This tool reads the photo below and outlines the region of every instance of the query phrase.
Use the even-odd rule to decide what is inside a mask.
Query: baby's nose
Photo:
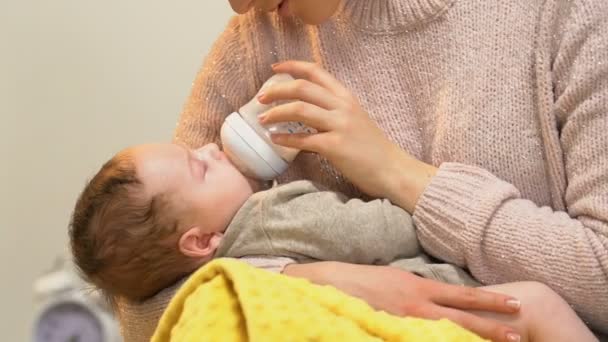
[[[220,151],[218,145],[214,143],[211,143],[204,146],[197,150],[197,154],[201,157],[199,158],[203,158],[206,156],[215,159],[219,159]]]

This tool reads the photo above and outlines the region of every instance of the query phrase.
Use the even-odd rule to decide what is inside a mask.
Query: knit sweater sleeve
[[[270,74],[270,65],[272,61],[259,57],[252,57],[251,30],[243,28],[249,25],[251,20],[248,16],[235,16],[230,21],[224,31],[214,44],[210,52],[207,56],[193,83],[190,95],[183,109],[174,133],[174,141],[195,148],[210,142],[219,143],[220,129],[224,118],[250,100],[255,94],[257,89],[261,83],[259,74],[260,70],[259,63],[263,63]]]
[[[608,332],[608,29],[608,6],[604,0],[575,2],[566,10],[568,21],[557,22],[555,29],[550,77],[554,94],[552,114],[555,118],[557,150],[563,166],[563,199],[565,210],[561,211],[546,207],[539,207],[521,196],[517,188],[481,168],[457,163],[444,163],[419,200],[414,213],[414,220],[419,230],[419,241],[428,252],[448,262],[467,267],[477,279],[486,284],[492,284],[523,280],[535,280],[549,285],[567,300],[584,319],[600,331]]]

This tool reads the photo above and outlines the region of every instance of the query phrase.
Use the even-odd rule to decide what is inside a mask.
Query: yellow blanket
[[[361,300],[349,296],[329,286],[317,286],[305,280],[288,277],[257,269],[238,261],[227,259],[217,259],[197,271],[179,290],[163,315],[152,339],[153,342],[170,341],[361,341],[482,341],[479,337],[447,320],[434,321],[411,318],[401,318],[373,309]]]

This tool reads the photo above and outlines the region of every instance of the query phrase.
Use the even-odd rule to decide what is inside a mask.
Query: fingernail
[[[506,305],[514,309],[519,309],[521,306],[521,302],[519,300],[515,299],[510,299],[506,301]]]
[[[264,100],[265,94],[264,92],[260,92],[257,97],[258,101],[262,102]]]
[[[511,333],[507,333],[507,341],[512,342],[519,342],[521,340],[521,336],[520,335],[516,333],[510,332]]]
[[[264,114],[260,114],[258,117],[258,121],[260,122],[264,122],[265,121],[267,117],[266,113],[262,113]]]
[[[271,69],[272,67],[273,69],[277,67],[281,64],[283,63],[280,62],[276,62],[278,63],[274,63],[271,65]]]

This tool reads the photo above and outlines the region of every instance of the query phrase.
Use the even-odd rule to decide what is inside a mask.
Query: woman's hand
[[[290,121],[298,121],[316,129],[319,133],[310,135],[304,134],[281,134],[273,135],[273,141],[278,144],[318,153],[328,159],[331,163],[364,192],[373,196],[387,198],[412,213],[418,199],[436,171],[434,167],[416,160],[387,138],[382,131],[362,108],[356,98],[338,81],[318,65],[306,62],[290,61],[273,65],[274,72],[292,74],[297,80],[269,87],[258,99],[263,103],[285,100],[298,100],[274,108],[260,116],[260,123],[267,124]]]
[[[362,299],[376,309],[400,316],[411,316],[433,320],[446,318],[486,338],[496,341],[511,342],[518,333],[512,328],[493,320],[479,317],[464,310],[474,310],[498,313],[513,314],[519,312],[519,301],[509,296],[468,287],[451,285],[419,277],[410,273],[393,267],[358,265],[333,262],[321,262],[309,264],[292,264],[287,266],[283,272],[286,275],[304,278],[321,285],[331,285],[348,294]]]

